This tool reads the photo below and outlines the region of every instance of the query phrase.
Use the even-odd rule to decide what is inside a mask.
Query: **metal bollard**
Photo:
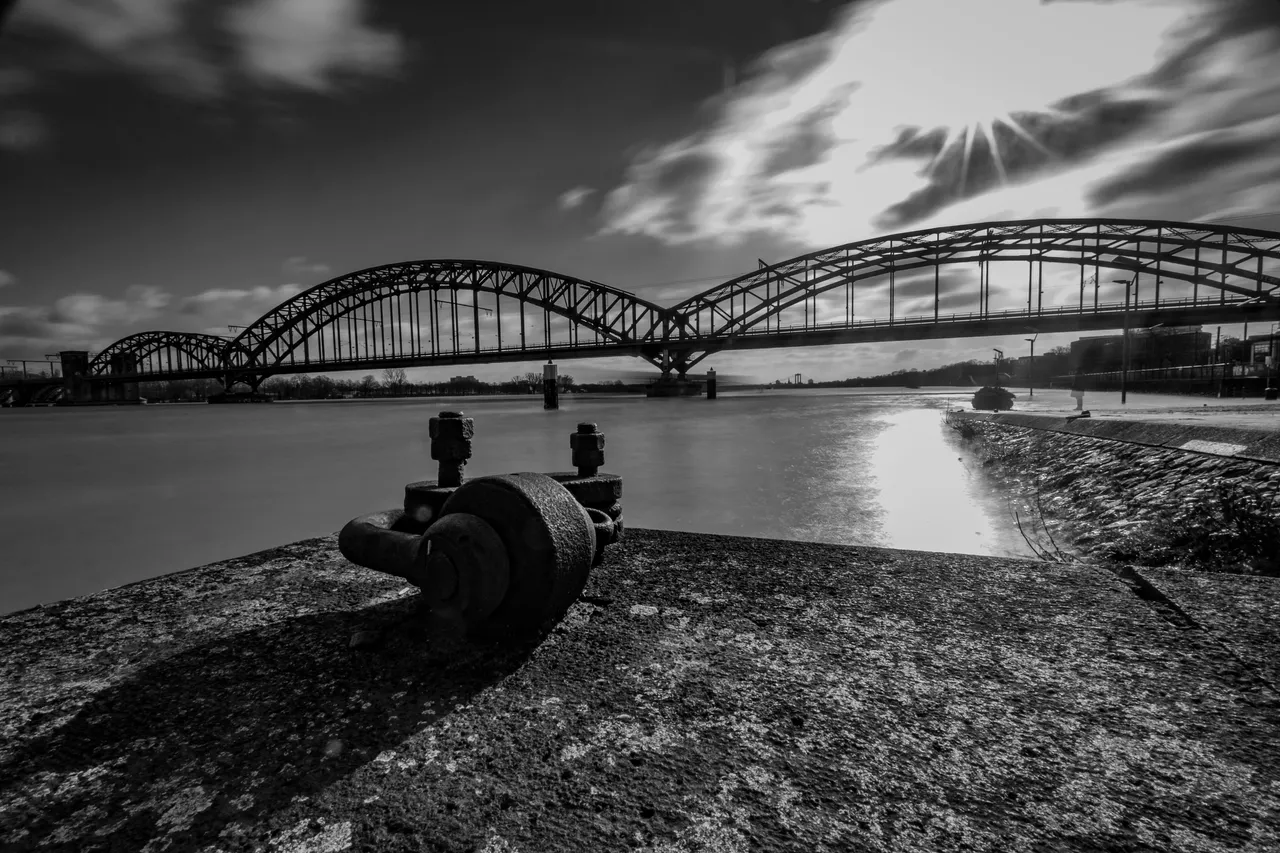
[[[459,412],[446,411],[440,413],[439,417],[432,417],[429,422],[429,433],[431,440],[431,458],[439,462],[437,485],[445,487],[454,487],[462,485],[463,469],[471,455],[471,443],[474,433],[474,421]]]
[[[572,461],[580,477],[594,476],[604,461],[604,435],[599,432],[595,423],[578,423],[577,432],[570,435],[570,444],[572,452]]]
[[[462,483],[462,468],[471,454],[472,420],[453,411],[431,419],[432,457],[440,462],[439,482],[410,483],[405,489],[405,509],[353,518],[339,534],[339,549],[352,563],[407,579],[420,588],[430,611],[464,626],[467,634],[495,639],[519,637],[561,616],[581,593],[591,568],[600,563],[606,546],[622,538],[621,477],[597,472],[603,460],[603,436],[593,424],[581,424],[571,440],[579,472],[549,475],[529,473],[482,477]]]

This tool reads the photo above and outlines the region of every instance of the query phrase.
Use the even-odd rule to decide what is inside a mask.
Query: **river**
[[[628,526],[978,554],[1029,555],[1002,500],[988,488],[956,435],[941,424],[945,407],[966,404],[971,394],[957,389],[894,393],[881,389],[722,392],[719,399],[648,399],[632,396],[564,396],[559,411],[543,411],[539,397],[445,398],[226,406],[190,405],[3,410],[0,424],[0,613],[67,598],[335,531],[353,516],[399,505],[406,482],[435,478],[426,423],[440,409],[461,409],[475,420],[474,454],[465,474],[570,470],[569,435],[580,420],[595,421],[606,436],[606,470],[624,477],[623,505]]]

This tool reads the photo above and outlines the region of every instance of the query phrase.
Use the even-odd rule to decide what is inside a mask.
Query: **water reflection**
[[[1020,537],[1011,531],[998,499],[975,474],[974,460],[967,459],[963,448],[940,429],[940,411],[935,409],[909,409],[886,414],[870,457],[870,472],[876,484],[880,517],[879,537],[884,545],[895,548],[992,555],[1030,555]]]
[[[960,464],[961,444],[941,423],[942,407],[965,394],[887,394],[878,389],[834,389],[799,393],[724,393],[719,400],[565,397],[560,411],[544,412],[537,397],[444,399],[256,406],[173,406],[75,411],[19,409],[3,413],[7,441],[0,444],[0,540],[6,544],[0,574],[0,612],[80,594],[333,531],[353,516],[397,505],[405,483],[435,476],[428,450],[427,419],[438,410],[461,408],[476,419],[476,445],[465,475],[569,469],[569,435],[579,420],[596,421],[606,436],[606,470],[623,475],[627,525],[737,535],[978,553],[1021,553],[1002,503]],[[77,536],[47,536],[51,507],[74,517]]]

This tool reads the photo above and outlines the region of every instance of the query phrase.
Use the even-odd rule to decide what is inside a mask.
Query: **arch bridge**
[[[424,260],[373,267],[333,278],[285,301],[231,338],[175,332],[142,332],[117,341],[85,365],[84,373],[98,383],[208,377],[252,386],[274,374],[628,355],[682,375],[707,357],[726,350],[1013,334],[1032,328],[1041,333],[1119,328],[1126,317],[1134,327],[1280,319],[1280,233],[1209,224],[1111,219],[1041,219],[982,223],[920,230],[867,239],[767,264],[667,307],[599,282],[517,265],[475,260]]]

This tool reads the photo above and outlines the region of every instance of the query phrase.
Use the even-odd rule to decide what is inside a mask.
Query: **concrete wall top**
[[[1280,431],[1251,429],[1211,424],[1190,424],[1157,420],[1127,420],[1103,417],[1094,417],[1069,420],[1064,416],[1034,413],[1004,412],[1000,413],[961,411],[959,415],[965,418],[1033,429],[1037,429],[1195,452],[1237,457],[1256,461],[1280,464]]]
[[[459,645],[412,617],[412,587],[344,562],[330,536],[0,618],[0,848],[20,850],[616,850],[639,840],[650,849],[1032,849],[1176,847],[1178,838],[1208,838],[1240,849],[1275,849],[1280,796],[1276,698],[1206,630],[1180,630],[1101,569],[1002,559],[630,530],[561,624],[537,647],[502,650]],[[1224,578],[1213,586],[1241,612],[1276,589]]]

